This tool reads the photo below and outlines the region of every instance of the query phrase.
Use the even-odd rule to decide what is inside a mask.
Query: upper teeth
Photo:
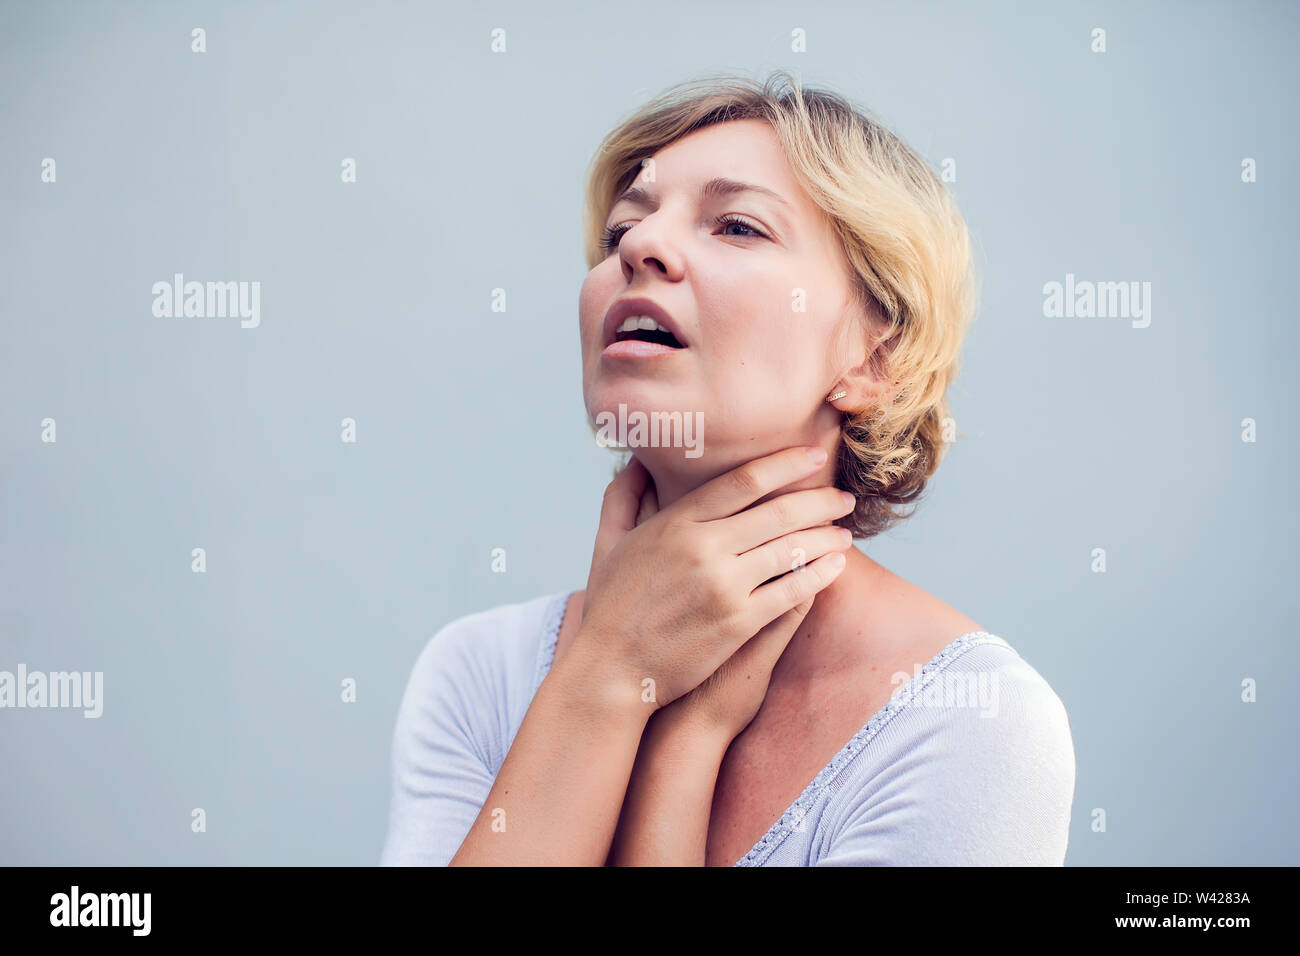
[[[625,319],[617,332],[628,332],[638,330],[645,330],[649,331],[656,330],[666,332],[670,332],[654,319],[648,316],[630,316]]]

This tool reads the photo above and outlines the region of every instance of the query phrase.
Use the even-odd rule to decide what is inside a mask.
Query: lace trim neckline
[[[800,828],[803,818],[835,779],[893,717],[918,697],[940,672],[965,651],[983,644],[995,644],[1010,647],[1004,639],[985,630],[974,630],[958,636],[936,654],[898,691],[869,720],[813,779],[784,813],[734,866],[758,866],[792,832]],[[539,648],[534,694],[552,665],[559,635],[569,602],[576,590],[553,595],[544,619],[542,638]]]

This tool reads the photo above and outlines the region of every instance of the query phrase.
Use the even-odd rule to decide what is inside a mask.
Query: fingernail
[[[841,552],[834,552],[829,557],[829,566],[832,571],[836,571],[842,569],[846,563],[846,556]]]
[[[845,491],[841,492],[846,507],[852,507],[856,505],[856,498],[852,493]]]
[[[807,448],[806,452],[809,458],[817,465],[823,464],[827,459],[827,454],[825,450],[821,448]]]
[[[851,546],[853,542],[853,533],[846,528],[840,528],[842,540],[845,546]]]

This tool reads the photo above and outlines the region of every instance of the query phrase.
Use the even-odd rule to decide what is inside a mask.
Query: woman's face
[[[675,476],[686,489],[749,460],[797,444],[818,444],[833,451],[842,415],[825,400],[843,374],[866,359],[863,318],[852,296],[847,267],[828,219],[796,182],[774,130],[762,119],[725,122],[696,131],[654,154],[633,185],[641,193],[615,201],[604,222],[615,245],[583,281],[579,305],[585,405],[593,426],[608,425],[607,435],[616,437],[620,405],[627,406],[622,420],[634,425],[636,413],[677,413],[684,426],[674,432],[671,418],[659,418],[658,448],[649,429],[638,446],[635,430],[622,433],[663,492]],[[645,344],[614,344],[607,315],[617,300],[646,298],[663,310],[683,349]],[[671,432],[685,438],[687,421],[701,427],[694,447],[664,447]],[[713,180],[729,180],[756,188],[734,191],[703,188]]]

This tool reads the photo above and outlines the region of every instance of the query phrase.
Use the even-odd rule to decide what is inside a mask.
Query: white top
[[[877,865],[1062,865],[1066,852],[1076,768],[1067,711],[1048,683],[1004,639],[980,630],[959,636],[911,677],[812,781],[775,824],[736,865],[746,866]],[[392,787],[388,830],[380,865],[446,865],[458,850],[488,794],[536,690],[550,668],[569,591],[459,617],[433,636],[418,657],[399,708],[392,747]]]

